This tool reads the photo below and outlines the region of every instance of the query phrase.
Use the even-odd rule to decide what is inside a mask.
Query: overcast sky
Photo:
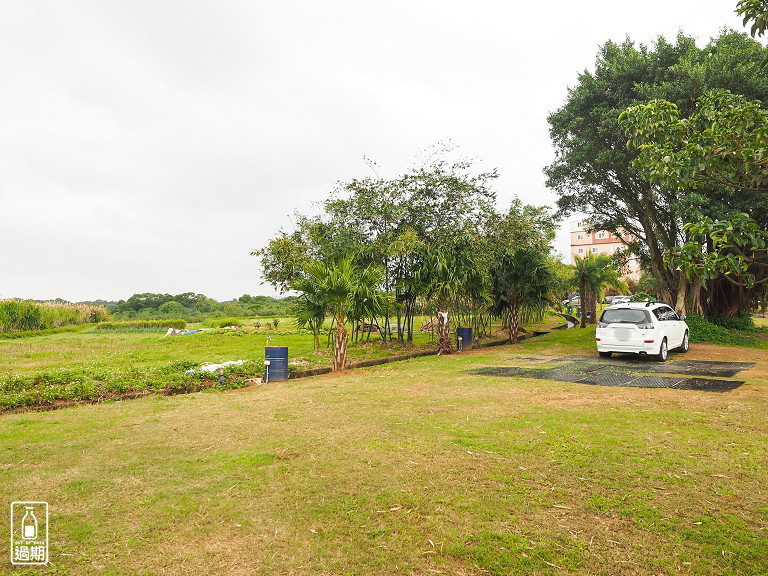
[[[704,42],[725,25],[742,30],[732,0],[531,2],[377,2],[93,1],[4,2],[0,28],[0,226],[0,297],[88,299],[124,299],[137,292],[199,292],[222,300],[248,293],[275,294],[270,285],[261,285],[257,259],[248,254],[290,223],[290,215],[323,198],[337,181],[368,175],[363,155],[376,160],[387,177],[405,170],[420,149],[449,138],[467,156],[481,158],[485,168],[499,167],[497,190],[501,209],[517,194],[524,202],[553,205],[556,196],[545,188],[542,169],[553,157],[545,116],[561,104],[580,70],[592,66],[599,43],[629,37],[649,44],[657,35],[674,36],[680,28]],[[567,235],[560,233],[558,250],[568,251]]]

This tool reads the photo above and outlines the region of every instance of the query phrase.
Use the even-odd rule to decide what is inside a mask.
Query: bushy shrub
[[[725,344],[745,346],[754,346],[756,343],[756,339],[746,335],[713,323],[702,317],[696,314],[691,314],[686,317],[686,322],[689,327],[690,341],[696,343],[706,342],[720,344]]]
[[[748,314],[742,314],[726,318],[718,316],[711,316],[706,319],[711,323],[730,330],[742,330],[749,331],[754,329],[755,325],[752,317]]]
[[[229,318],[208,318],[204,320],[203,325],[207,327],[214,328],[222,328],[230,326],[240,327],[244,324],[237,318],[227,317]]]
[[[0,332],[21,332],[52,329],[67,326],[102,322],[108,320],[108,315],[105,307],[83,304],[73,304],[57,302],[37,302],[29,300],[2,300],[0,304]]]
[[[134,331],[165,332],[168,328],[183,329],[186,327],[186,321],[179,319],[173,319],[171,320],[139,320],[120,322],[104,322],[96,325],[95,329],[99,331],[127,332]]]

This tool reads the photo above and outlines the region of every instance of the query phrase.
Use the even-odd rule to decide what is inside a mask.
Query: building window
[[[598,252],[598,248],[596,247],[594,247],[590,250],[594,253],[597,253]]]
[[[601,238],[599,239],[605,238],[605,232],[599,232],[598,234],[598,238]]]
[[[583,238],[583,235],[579,234],[577,237],[578,240],[583,240],[584,236]]]
[[[583,253],[583,248],[578,248],[578,253],[581,254]]]

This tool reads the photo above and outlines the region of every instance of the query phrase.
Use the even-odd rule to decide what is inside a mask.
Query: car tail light
[[[594,339],[597,341],[601,341],[601,338],[597,337]]]
[[[637,327],[642,330],[654,329],[654,325],[651,323],[644,323],[642,324],[638,324]]]
[[[646,339],[645,338],[644,343],[652,343],[655,341],[652,339]]]

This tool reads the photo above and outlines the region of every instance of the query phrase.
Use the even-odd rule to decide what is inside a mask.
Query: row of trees
[[[627,245],[623,257],[638,257],[659,296],[682,312],[694,311],[710,316],[728,317],[746,313],[765,294],[768,281],[768,198],[767,129],[768,77],[764,64],[768,59],[768,50],[746,35],[727,30],[699,49],[693,38],[680,34],[672,44],[661,37],[653,47],[639,46],[628,40],[621,44],[608,42],[600,49],[594,71],[584,71],[562,107],[549,116],[550,131],[556,150],[556,160],[545,169],[549,186],[557,192],[560,215],[583,212],[593,229],[630,233],[634,240]],[[765,1],[741,1],[738,6],[746,20],[754,19],[753,34],[761,35],[765,28]]]
[[[263,277],[279,289],[298,291],[299,322],[313,330],[317,347],[322,322],[330,316],[334,335],[334,367],[344,366],[349,325],[356,336],[360,327],[377,330],[385,341],[412,342],[416,315],[425,314],[435,319],[439,353],[451,353],[451,325],[454,315],[480,335],[488,333],[493,319],[501,319],[515,340],[521,323],[541,316],[547,304],[565,289],[566,276],[555,273],[560,266],[552,251],[556,223],[548,209],[526,205],[516,199],[505,213],[496,210],[492,184],[497,172],[478,170],[470,160],[452,160],[453,149],[446,145],[431,149],[421,162],[402,175],[388,180],[375,176],[339,184],[315,216],[296,215],[296,229],[282,232],[254,255],[260,256]]]
[[[289,296],[279,299],[267,296],[252,296],[246,294],[237,299],[220,302],[201,294],[189,292],[175,295],[150,293],[133,294],[130,298],[116,302],[102,302],[115,320],[141,320],[178,318],[188,320],[201,320],[207,317],[281,316],[293,315],[295,308],[295,297]]]

